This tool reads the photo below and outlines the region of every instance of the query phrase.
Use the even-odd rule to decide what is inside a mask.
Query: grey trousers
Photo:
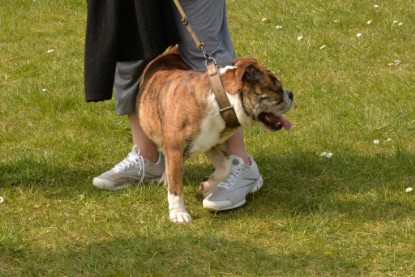
[[[135,108],[136,104],[136,100],[139,88],[140,77],[145,67],[148,63],[148,61],[140,60],[139,61],[123,62],[117,62],[114,82],[114,86],[116,98],[116,112],[118,115],[135,114],[136,112]]]
[[[206,53],[213,57],[220,64],[224,66],[230,64],[235,57],[235,53],[230,36],[227,21],[226,8],[226,4],[225,0],[179,0],[186,14],[189,23],[196,34],[200,41],[204,43]],[[142,72],[147,64],[147,61],[133,61],[129,62],[117,62],[116,69],[114,86],[116,93],[116,111],[118,115],[132,114],[136,113],[135,108],[135,104],[139,86],[139,82]],[[203,55],[198,48],[184,25],[182,24],[179,12],[175,9],[176,22],[179,31],[180,39],[179,47],[180,53],[185,62],[193,69],[201,71],[206,71],[205,62]]]

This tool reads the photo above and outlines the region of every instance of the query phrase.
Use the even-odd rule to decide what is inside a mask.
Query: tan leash
[[[191,27],[188,21],[185,13],[183,9],[178,0],[173,0],[181,16],[181,20],[183,24],[187,29],[189,33],[192,37],[197,47],[202,53],[206,59],[205,63],[210,80],[211,85],[220,109],[220,112],[226,124],[226,127],[229,128],[239,127],[240,125],[236,115],[235,111],[228,98],[221,79],[219,73],[218,66],[215,59],[206,53],[204,48],[204,44],[198,38]]]
[[[182,18],[181,19],[181,20],[183,24],[187,29],[189,33],[192,37],[194,41],[196,44],[197,48],[201,50],[205,48],[204,47],[203,43],[201,43],[192,29],[187,20],[187,17],[181,5],[178,0],[173,0]]]

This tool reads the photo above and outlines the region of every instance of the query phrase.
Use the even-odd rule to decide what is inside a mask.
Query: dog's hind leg
[[[208,158],[212,163],[214,167],[213,173],[209,176],[207,180],[202,181],[200,185],[200,193],[205,196],[209,195],[217,185],[229,175],[231,168],[231,163],[228,155],[225,149],[224,144],[219,144],[214,147],[205,153]]]
[[[177,223],[186,223],[191,221],[191,218],[185,207],[184,201],[183,182],[183,159],[182,154],[180,151],[169,149],[164,149],[165,154],[166,158],[166,171],[165,176],[167,184],[168,193],[169,213],[169,217],[172,222]]]

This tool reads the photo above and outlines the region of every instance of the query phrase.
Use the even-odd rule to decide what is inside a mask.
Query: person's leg
[[[226,8],[225,0],[181,0],[180,2],[185,12],[188,21],[199,40],[204,43],[205,52],[215,59],[217,63],[223,66],[230,65],[235,58],[235,54],[227,23]],[[176,23],[179,33],[180,42],[179,43],[179,51],[184,61],[193,69],[200,71],[206,71],[205,59],[202,53],[197,47],[192,37],[189,33],[186,27],[182,24],[181,17],[176,9],[175,14]]]
[[[218,186],[213,192],[204,199],[203,206],[208,209],[215,210],[224,210],[236,208],[246,203],[246,195],[259,189],[262,185],[262,178],[255,162],[247,153],[244,142],[242,129],[240,127],[235,134],[226,141],[227,150],[232,162],[232,169],[230,175],[223,181]],[[198,37],[205,45],[206,53],[210,55],[220,64],[224,66],[230,64],[235,57],[233,46],[230,37],[227,21],[225,0],[182,0],[181,2],[189,23]],[[187,64],[192,68],[202,71],[206,70],[202,53],[197,49],[193,40],[186,28],[182,25],[179,13],[176,11],[176,18],[179,30],[180,38],[179,48],[181,55]],[[212,16],[216,17],[213,21]]]
[[[136,114],[129,114],[128,117],[129,122],[131,129],[133,144],[139,146],[140,152],[141,155],[146,159],[154,163],[158,162],[159,155],[158,148],[156,144],[152,141],[149,139],[140,126],[138,118]]]
[[[227,149],[229,155],[234,155],[239,157],[243,160],[246,165],[251,165],[251,162],[247,153],[244,141],[243,133],[243,129],[239,128],[235,134],[226,141],[226,145]]]
[[[118,62],[116,69],[114,87],[115,87],[117,103],[116,104],[116,110],[118,115],[127,115],[131,129],[133,144],[132,150],[123,161],[117,164],[111,169],[98,176],[93,179],[93,185],[98,188],[112,190],[123,188],[135,181],[147,181],[160,179],[164,173],[164,158],[158,151],[157,147],[145,134],[141,128],[136,114],[135,107],[136,99],[139,86],[139,82],[141,74],[147,62],[143,61],[135,61],[133,62]]]

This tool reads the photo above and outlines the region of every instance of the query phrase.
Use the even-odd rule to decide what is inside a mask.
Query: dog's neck
[[[231,128],[240,126],[236,113],[234,109],[229,100],[228,94],[224,88],[223,83],[220,72],[220,68],[215,64],[209,64],[207,67],[207,71],[211,85],[212,90],[214,94],[220,109],[220,113],[225,122],[226,126],[227,127]],[[230,67],[225,67],[225,73]]]

